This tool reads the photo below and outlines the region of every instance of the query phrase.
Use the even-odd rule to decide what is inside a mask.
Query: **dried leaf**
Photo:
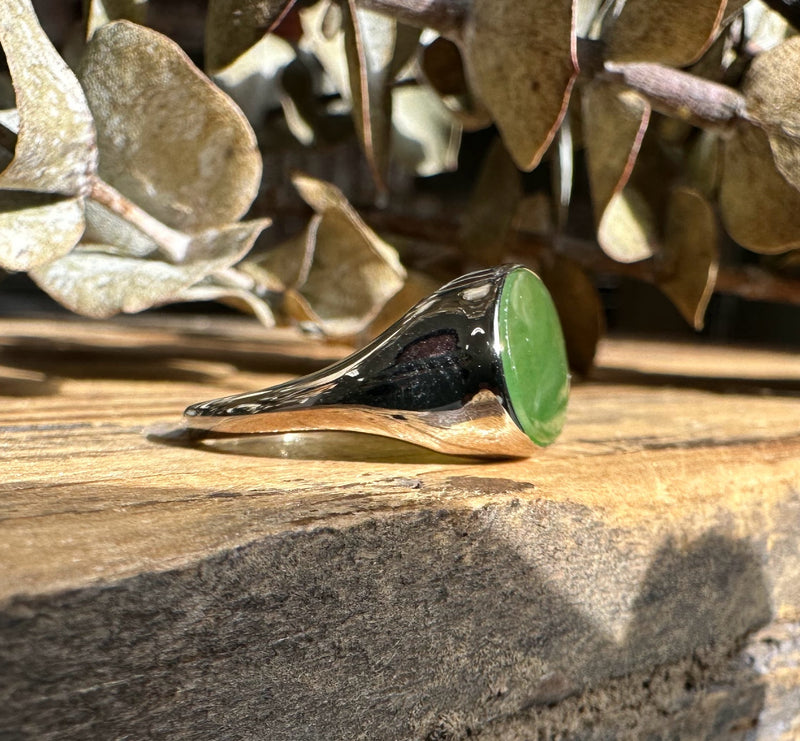
[[[718,133],[711,131],[700,131],[690,148],[686,162],[686,173],[688,182],[703,196],[708,199],[715,199],[718,191],[721,176],[723,144]]]
[[[12,77],[20,120],[19,134],[13,161],[0,175],[0,188],[67,195],[84,195],[89,187],[89,181],[97,166],[97,153],[93,120],[81,87],[74,75],[52,45],[39,24],[29,0],[4,0],[0,22],[0,40]]]
[[[67,255],[32,271],[31,276],[39,287],[71,311],[94,318],[107,318],[121,312],[134,313],[165,303],[184,300],[187,289],[209,275],[230,266],[246,254],[265,225],[265,221],[251,221],[211,230],[196,236],[193,252],[199,257],[189,264],[176,265],[158,260],[136,258],[111,254],[112,249],[105,245],[83,244]]]
[[[604,327],[604,314],[601,300],[593,283],[578,263],[564,256],[555,254],[552,262],[543,267],[540,271],[542,279],[549,291],[557,310],[563,331],[569,364],[572,369],[584,375],[591,369],[599,340],[602,335]]]
[[[443,37],[437,37],[430,43],[423,46],[420,58],[421,71],[427,81],[440,97],[444,104],[466,130],[473,131],[488,127],[491,123],[491,117],[484,107],[476,100],[467,83],[461,52],[455,43]]]
[[[583,92],[583,109],[584,135],[587,153],[587,164],[596,224],[599,224],[605,211],[613,197],[620,193],[630,178],[650,118],[651,108],[644,98],[622,85],[597,80],[588,85]]]
[[[90,39],[96,30],[103,25],[114,20],[125,19],[144,25],[147,16],[148,0],[84,0],[85,38]]]
[[[440,99],[431,89],[424,86],[403,86],[393,89],[392,122],[394,127],[392,149],[397,159],[419,176],[429,176],[456,169],[462,129]]]
[[[484,264],[490,265],[501,261],[505,251],[505,240],[516,214],[518,205],[522,197],[521,175],[500,139],[495,139],[481,166],[481,170],[470,198],[460,233],[460,240],[464,250],[468,255]]]
[[[513,159],[520,169],[531,170],[538,164],[556,132],[565,113],[570,94],[577,72],[572,0],[532,0],[522,3],[517,0],[474,0],[464,31],[463,47],[468,79],[479,97],[489,110]]]
[[[744,26],[749,45],[756,49],[763,50],[772,49],[794,33],[791,26],[783,16],[769,8],[765,3],[758,0],[752,0],[744,6]]]
[[[61,256],[70,251],[80,238],[84,230],[84,200],[80,197],[71,197],[16,191],[0,191],[0,267],[12,271],[28,271]]]
[[[642,193],[629,184],[612,199],[603,214],[597,233],[598,242],[606,254],[619,262],[628,263],[640,261],[650,257],[657,251],[659,244],[656,217],[650,205]]]
[[[377,185],[385,191],[390,157],[392,107],[392,84],[397,74],[409,59],[418,42],[420,31],[398,23],[387,15],[359,8],[354,0],[348,0],[344,17],[344,35],[355,126]]]
[[[345,101],[351,101],[351,96],[347,58],[345,52],[345,45],[341,6],[330,0],[322,0],[310,7],[302,9],[299,13],[303,34],[300,47],[309,51],[318,59],[335,89]]]
[[[756,127],[742,122],[737,127],[733,136],[725,145],[719,203],[723,223],[730,236],[741,245],[753,251],[769,254],[784,252],[800,245],[800,192],[776,169],[770,144],[765,133]]]
[[[290,42],[269,33],[226,66],[215,71],[212,78],[217,85],[232,98],[253,125],[262,124],[268,113],[279,106],[281,92],[279,82],[280,71],[296,59],[296,53]]]
[[[216,276],[213,275],[203,281],[184,290],[177,299],[181,301],[219,301],[239,310],[254,315],[264,327],[274,327],[276,323],[273,312],[266,302],[246,289],[220,284]]]
[[[587,164],[599,244],[608,255],[621,262],[632,262],[652,256],[656,244],[654,218],[647,203],[638,191],[627,185],[634,167],[650,117],[650,106],[641,96],[615,83],[596,81],[587,86],[583,96],[584,118],[584,134],[587,150]]]
[[[800,188],[800,100],[800,37],[795,36],[771,50],[759,54],[752,63],[743,83],[743,89],[748,117],[756,122],[766,130],[777,167],[784,177],[796,188]]]
[[[176,44],[161,34],[125,21],[116,21],[99,28],[88,45],[81,74],[88,101],[97,119],[101,177],[143,209],[170,227],[192,232],[234,222],[245,213],[255,197],[260,182],[261,160],[253,131],[236,105],[197,70]]]
[[[698,191],[684,187],[676,189],[672,194],[667,212],[663,256],[668,268],[657,280],[659,287],[668,296],[684,318],[696,331],[703,328],[705,311],[714,289],[719,264],[716,222],[712,206]]]
[[[739,11],[747,0],[626,0],[616,20],[610,25],[607,37],[608,59],[617,62],[656,62],[678,67],[686,66],[698,60],[714,40],[725,17]]]
[[[206,69],[210,72],[216,72],[227,66],[256,43],[282,20],[291,8],[296,0],[209,0],[206,22],[206,31],[204,52]]]
[[[402,288],[406,275],[395,250],[380,238],[365,224],[339,190],[331,185],[307,176],[295,174],[293,181],[301,195],[317,212],[306,232],[306,253],[313,256],[306,271],[298,271],[301,283],[295,286],[297,306],[302,318],[308,318],[330,336],[352,336],[363,330],[376,316],[389,299]],[[305,255],[301,252],[298,258],[305,260]]]
[[[577,0],[576,4],[575,19],[575,23],[577,36],[581,38],[592,37],[592,31],[599,13],[605,0]]]

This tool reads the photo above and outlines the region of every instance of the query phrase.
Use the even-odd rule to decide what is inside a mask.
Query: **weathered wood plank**
[[[701,736],[732,739],[734,726],[800,708],[800,692],[785,688],[787,668],[754,669],[743,657],[741,642],[758,626],[800,623],[800,357],[778,353],[620,341],[605,344],[593,382],[575,384],[566,431],[558,443],[526,461],[486,463],[446,457],[389,441],[335,433],[271,438],[190,450],[149,442],[141,432],[150,425],[174,423],[187,403],[267,385],[345,352],[343,348],[301,345],[290,335],[267,335],[250,324],[93,324],[0,321],[0,413],[0,664],[0,730],[44,739],[110,736],[265,738],[454,738],[481,733],[487,738],[528,738],[531,727],[575,731],[594,722],[581,697],[621,723],[639,702],[639,735],[655,717],[666,717]],[[720,718],[714,735],[697,718]],[[655,689],[631,694],[649,676]],[[755,636],[747,649],[755,655],[763,640]]]

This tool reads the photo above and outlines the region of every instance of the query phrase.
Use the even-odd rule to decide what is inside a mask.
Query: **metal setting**
[[[410,310],[404,317],[361,350],[321,371],[263,390],[192,404],[184,413],[183,427],[196,438],[327,430],[353,431],[392,437],[449,454],[492,457],[527,457],[538,448],[518,424],[505,384],[497,332],[497,304],[507,275],[521,266],[510,265],[475,272],[452,281]]]

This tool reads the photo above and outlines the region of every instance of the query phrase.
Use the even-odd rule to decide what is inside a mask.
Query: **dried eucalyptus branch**
[[[507,238],[505,242],[506,254],[522,259],[527,255],[539,260],[546,259],[548,255],[558,253],[573,260],[591,272],[629,278],[653,284],[658,280],[659,272],[652,260],[633,263],[620,263],[610,258],[601,251],[596,241],[561,235],[557,238],[516,232]],[[783,277],[758,266],[735,267],[731,266],[720,266],[715,289],[721,293],[739,296],[748,300],[777,302],[800,306],[800,280]],[[452,246],[458,243],[460,226],[452,222],[417,218],[409,214],[394,214],[377,210],[363,212],[368,223],[379,232],[440,245],[447,264],[452,264],[456,253]],[[452,265],[456,271],[465,269],[463,264]],[[426,250],[426,258],[430,260],[430,250]],[[459,263],[466,259],[462,253]]]
[[[606,62],[604,66],[605,78],[623,83],[644,96],[656,111],[681,119],[699,127],[709,129],[726,128],[745,113],[745,99],[739,92],[729,87],[664,65],[653,63],[620,63]]]
[[[179,264],[185,260],[191,240],[189,236],[168,227],[131,201],[110,185],[95,175],[91,181],[90,198],[123,218],[153,240],[167,259],[172,263]]]

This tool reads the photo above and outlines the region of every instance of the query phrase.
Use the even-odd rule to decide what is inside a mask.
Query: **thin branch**
[[[153,240],[172,263],[180,263],[185,259],[191,239],[188,235],[172,229],[153,217],[100,178],[95,176],[92,181],[89,197],[123,218]]]
[[[604,68],[606,78],[619,81],[646,97],[656,111],[678,118],[703,128],[726,128],[745,114],[745,98],[735,89],[664,65],[653,63],[618,63],[606,62]]]
[[[658,273],[652,260],[629,264],[619,263],[606,256],[595,241],[570,237],[559,237],[557,248],[552,238],[525,233],[514,233],[507,241],[507,252],[521,259],[527,256],[541,261],[558,249],[561,254],[574,260],[587,270],[596,273],[630,278],[657,285]],[[784,277],[755,266],[738,267],[720,266],[714,292],[740,296],[748,300],[778,302],[800,306],[800,280]],[[449,257],[454,245],[458,244],[459,228],[457,224],[427,219],[417,219],[407,214],[394,214],[376,210],[367,212],[361,210],[368,223],[379,232],[396,234],[440,245]],[[455,270],[463,270],[463,265],[454,265]],[[430,249],[425,252],[430,257]]]

